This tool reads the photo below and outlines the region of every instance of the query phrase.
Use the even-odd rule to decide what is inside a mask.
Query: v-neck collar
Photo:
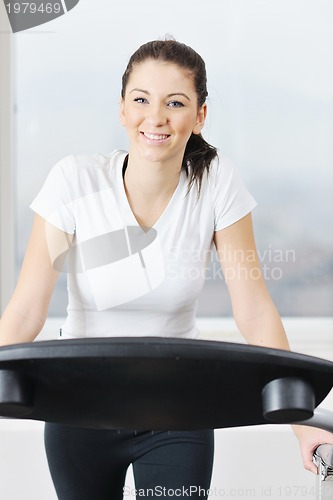
[[[173,207],[179,199],[186,183],[185,180],[185,173],[181,170],[178,183],[167,205],[159,217],[151,227],[147,228],[141,226],[137,220],[133,212],[128,200],[125,188],[123,176],[123,164],[127,154],[125,151],[120,151],[115,163],[116,173],[116,179],[119,196],[119,200],[122,206],[122,210],[127,220],[131,224],[139,226],[143,231],[147,232],[152,229],[158,230],[161,226],[170,216]]]

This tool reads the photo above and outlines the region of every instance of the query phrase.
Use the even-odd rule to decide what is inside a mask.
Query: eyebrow
[[[171,93],[167,95],[168,98],[176,96],[182,96],[186,98],[186,99],[190,101],[191,100],[185,93],[181,92],[174,92],[176,93]],[[150,95],[150,93],[146,90],[138,88],[135,88],[131,90],[130,93],[135,92],[133,91],[141,92],[147,95]]]

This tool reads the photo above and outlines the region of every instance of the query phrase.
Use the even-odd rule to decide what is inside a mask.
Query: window
[[[250,190],[259,203],[254,213],[254,224],[259,254],[269,289],[281,314],[285,316],[333,316],[333,237],[331,227],[333,216],[333,142],[333,60],[331,56],[333,33],[329,20],[333,14],[333,5],[323,0],[238,1],[224,2],[195,0],[180,2],[171,0],[165,16],[152,0],[113,2],[99,0],[97,8],[94,2],[81,2],[69,13],[43,26],[13,35],[15,80],[15,143],[17,238],[17,270],[20,264],[27,241],[32,215],[28,207],[54,163],[69,153],[111,152],[114,148],[127,148],[126,136],[117,121],[121,75],[130,55],[142,42],[171,33],[176,39],[192,46],[203,56],[207,65],[209,96],[209,117],[203,133],[207,140],[218,147],[237,163]],[[199,307],[199,315],[231,315],[229,299],[217,263],[213,259]],[[50,309],[50,315],[64,315],[66,304],[65,280],[62,276]]]

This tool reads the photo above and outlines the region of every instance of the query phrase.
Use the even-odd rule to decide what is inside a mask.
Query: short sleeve
[[[236,222],[253,210],[257,204],[255,200],[247,189],[238,169],[231,159],[219,153],[218,159],[215,159],[211,173],[211,179],[213,192],[214,208],[214,232],[225,228]]]
[[[42,217],[51,224],[69,234],[74,234],[75,230],[75,220],[73,208],[73,187],[75,184],[75,160],[73,156],[68,156],[56,163],[49,173],[41,189],[31,204],[30,207],[33,211]]]

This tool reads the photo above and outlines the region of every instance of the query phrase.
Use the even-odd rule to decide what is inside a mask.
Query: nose
[[[150,105],[148,110],[147,111],[146,119],[148,124],[154,127],[157,127],[165,125],[167,121],[167,115],[166,111],[162,105],[156,105]]]

